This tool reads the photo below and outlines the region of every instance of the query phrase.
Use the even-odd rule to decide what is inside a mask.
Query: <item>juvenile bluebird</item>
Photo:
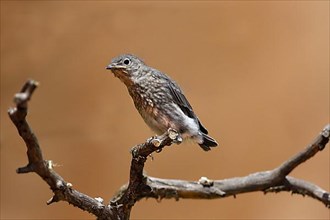
[[[146,123],[152,130],[158,134],[163,134],[170,128],[174,129],[180,134],[183,139],[190,139],[199,144],[205,152],[218,145],[215,139],[209,136],[206,128],[201,123],[179,86],[168,76],[160,71],[148,66],[140,59],[133,55],[125,54],[114,58],[106,68],[112,71],[126,86],[130,95],[132,98],[136,108]]]

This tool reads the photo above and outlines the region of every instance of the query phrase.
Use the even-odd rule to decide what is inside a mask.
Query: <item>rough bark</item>
[[[23,173],[34,172],[40,176],[50,187],[53,192],[53,197],[46,203],[49,204],[60,201],[65,201],[77,207],[94,215],[99,219],[129,219],[131,210],[135,203],[143,198],[169,199],[173,198],[177,200],[181,199],[210,199],[223,198],[243,193],[259,191],[266,193],[284,191],[299,194],[313,198],[321,202],[328,208],[330,207],[330,199],[329,192],[312,183],[289,176],[292,170],[324,149],[329,140],[330,126],[329,123],[314,140],[314,141],[303,150],[287,160],[273,170],[257,172],[243,177],[237,177],[221,180],[213,180],[203,177],[198,181],[191,181],[167,179],[163,179],[147,176],[143,173],[144,165],[151,153],[155,152],[159,152],[165,147],[181,141],[178,133],[174,130],[170,129],[162,135],[150,138],[145,143],[134,146],[131,151],[132,157],[128,184],[121,187],[119,192],[111,199],[109,204],[104,204],[102,198],[93,198],[76,190],[58,174],[53,170],[52,161],[44,160],[41,149],[36,136],[26,120],[28,109],[28,103],[33,93],[39,84],[35,81],[29,80],[25,84],[19,93],[14,96],[14,100],[16,107],[9,109],[8,113],[18,132],[26,144],[27,149],[28,165],[17,169],[17,173]]]

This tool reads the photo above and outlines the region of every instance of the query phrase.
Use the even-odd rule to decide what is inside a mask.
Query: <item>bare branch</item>
[[[143,176],[143,168],[148,155],[157,149],[151,143],[153,139],[141,145],[134,147],[132,152],[133,156],[131,164],[131,168],[129,185],[123,186],[118,194],[110,201],[120,207],[119,212],[122,219],[128,219],[131,208],[137,200],[150,197],[158,199],[169,198],[175,198],[177,201],[179,198],[200,199],[211,199],[232,196],[243,193],[259,191],[265,192],[271,192],[290,191],[304,196],[306,195],[316,199],[324,203],[326,207],[330,207],[330,200],[329,193],[314,184],[287,176],[293,169],[313,156],[318,152],[324,149],[329,140],[330,125],[327,125],[312,143],[304,150],[300,152],[278,167],[270,171],[257,172],[244,177],[238,177],[222,180],[210,180],[204,177],[198,182],[179,180],[162,179],[151,177]],[[161,145],[163,148],[165,145]]]
[[[129,219],[131,209],[135,203],[139,198],[141,194],[145,194],[150,193],[151,188],[146,184],[146,179],[143,173],[143,168],[148,156],[155,151],[159,152],[166,146],[168,146],[175,142],[180,142],[181,138],[177,132],[171,128],[167,132],[162,135],[157,137],[153,137],[149,139],[144,143],[133,147],[131,151],[132,155],[129,184],[121,188],[125,190],[120,192],[120,195],[111,200],[111,204],[118,208],[118,214],[121,219]]]
[[[330,125],[327,125],[312,143],[303,151],[299,153],[278,167],[270,171],[257,172],[244,177],[238,177],[222,180],[209,180],[206,178],[207,185],[200,181],[195,181],[171,180],[152,177],[147,177],[147,185],[152,189],[147,193],[142,195],[141,198],[146,197],[150,197],[158,199],[169,198],[175,198],[177,201],[179,198],[202,199],[211,199],[232,196],[236,196],[237,194],[257,191],[270,192],[290,191],[293,193],[309,196],[322,202],[329,208],[330,206],[330,198],[329,193],[316,185],[303,180],[297,179],[293,177],[287,176],[293,169],[313,156],[318,152],[324,149],[329,140]]]
[[[168,198],[173,198],[177,200],[181,198],[198,199],[209,199],[222,198],[248,192],[261,191],[265,193],[274,192],[288,191],[310,197],[319,200],[330,208],[330,200],[329,193],[312,183],[289,176],[290,172],[302,163],[314,156],[316,153],[324,149],[329,140],[330,129],[330,125],[327,125],[312,143],[308,147],[285,162],[273,170],[254,173],[243,177],[238,177],[221,180],[210,180],[204,176],[198,181],[191,181],[163,179],[143,175],[144,164],[152,152],[161,152],[164,147],[176,143],[180,143],[182,139],[178,133],[173,129],[169,129],[165,134],[148,139],[145,143],[137,145],[131,149],[132,157],[130,171],[130,178],[128,184],[121,187],[120,191],[111,200],[109,205],[104,205],[102,198],[93,198],[78,191],[73,189],[72,184],[68,183],[58,174],[53,170],[52,161],[44,160],[38,140],[26,120],[28,109],[28,102],[38,85],[36,81],[30,80],[23,86],[21,91],[15,95],[14,99],[16,107],[9,109],[8,113],[11,119],[25,143],[27,148],[28,164],[25,166],[17,169],[17,173],[22,173],[35,172],[49,185],[54,194],[47,204],[51,204],[60,201],[66,201],[71,204],[98,217],[98,219],[129,219],[131,210],[135,203],[142,198],[154,198],[159,199]]]
[[[20,93],[17,93],[14,100],[16,104],[16,108],[10,108],[8,113],[12,121],[15,125],[20,135],[23,139],[27,147],[28,165],[17,169],[17,173],[22,173],[35,172],[49,185],[54,194],[54,196],[46,203],[49,204],[63,200],[85,211],[87,211],[103,219],[109,219],[113,216],[111,210],[106,206],[102,204],[96,199],[90,197],[73,189],[71,184],[66,182],[63,178],[54,171],[52,167],[52,162],[44,160],[37,138],[26,121],[27,109],[28,111],[27,104],[38,85],[37,81],[29,80],[24,85]]]
[[[213,184],[210,186],[204,186],[198,181],[171,180],[152,177],[147,177],[147,183],[151,190],[148,194],[143,195],[141,198],[154,198],[158,200],[165,199],[163,198],[169,199],[173,198],[177,200],[181,199],[217,199],[232,196],[237,197],[235,195],[249,192],[262,191],[265,193],[287,191],[305,196],[309,196],[320,201],[329,207],[330,201],[329,193],[316,185],[309,182],[288,176],[279,184],[270,186],[264,180],[261,184],[257,184],[259,180],[263,180],[269,177],[269,171],[264,172],[260,172],[248,175],[250,176],[232,178],[223,180],[209,180]],[[225,194],[221,193],[225,190]]]
[[[304,151],[300,152],[293,157],[286,161],[281,165],[277,168],[277,172],[278,178],[282,178],[289,174],[289,173],[299,165],[312,157],[318,152],[324,149],[329,140],[330,126],[329,124],[328,124],[315,139]]]

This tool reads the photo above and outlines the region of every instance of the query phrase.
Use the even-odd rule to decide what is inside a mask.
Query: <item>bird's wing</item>
[[[174,101],[180,108],[184,113],[186,115],[191,118],[192,118],[196,119],[199,125],[200,129],[204,134],[208,134],[208,132],[206,128],[202,125],[198,118],[193,111],[192,107],[182,92],[177,85],[176,85],[172,82],[170,82],[169,85],[169,89]]]

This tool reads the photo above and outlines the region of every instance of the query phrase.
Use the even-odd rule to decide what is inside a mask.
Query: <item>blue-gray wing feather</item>
[[[183,93],[177,85],[172,82],[169,82],[169,89],[174,101],[180,108],[183,112],[183,113],[189,117],[194,119],[198,122],[201,132],[205,134],[208,134],[208,132],[206,128],[202,125],[198,118],[193,111],[192,107],[186,98]]]

